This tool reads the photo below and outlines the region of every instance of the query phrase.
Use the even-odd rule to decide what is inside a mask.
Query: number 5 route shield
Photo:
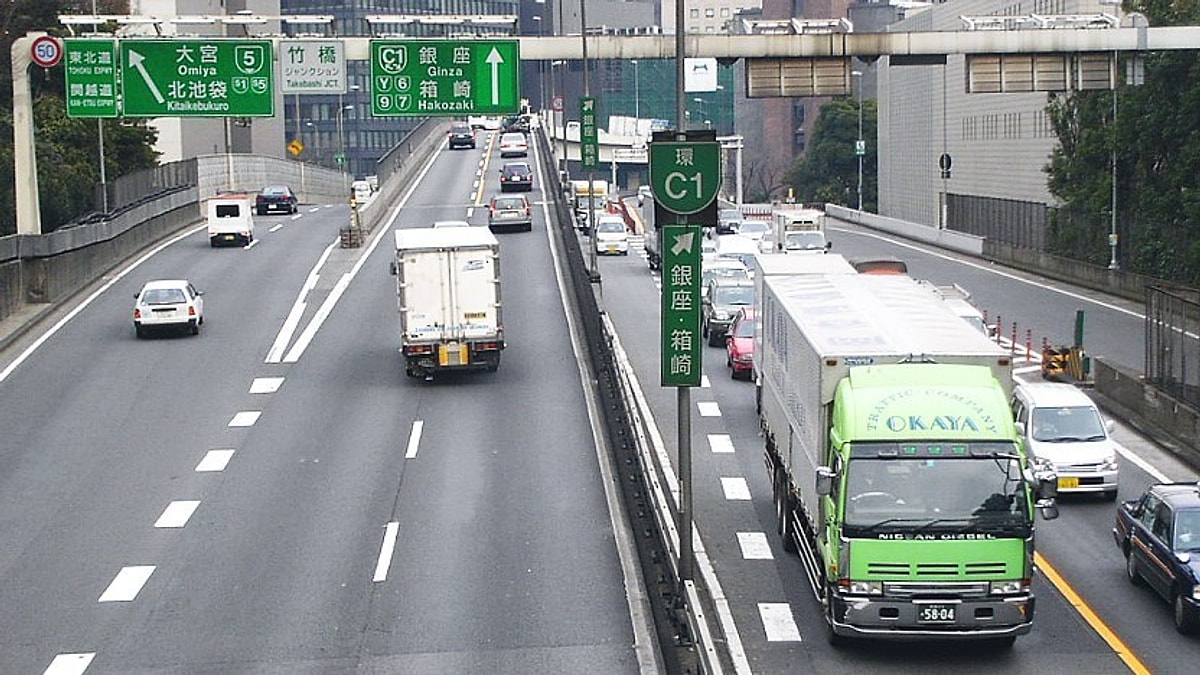
[[[158,39],[154,40],[122,40],[120,44],[122,76],[123,114],[130,117],[189,116],[228,117],[274,116],[274,93],[272,43],[268,40],[231,40],[227,39],[195,40]]]

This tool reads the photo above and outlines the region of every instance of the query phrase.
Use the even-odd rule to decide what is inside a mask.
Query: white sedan
[[[597,254],[628,255],[628,230],[623,219],[618,216],[607,215],[598,217],[596,222],[595,245]]]
[[[527,156],[528,148],[524,134],[515,132],[502,134],[499,143],[499,150],[501,158],[512,157],[523,157]]]
[[[174,279],[150,281],[135,295],[135,306],[133,312],[133,320],[136,337],[141,338],[146,337],[149,330],[156,328],[186,329],[191,335],[197,335],[204,320],[203,292],[198,290],[187,280]]]

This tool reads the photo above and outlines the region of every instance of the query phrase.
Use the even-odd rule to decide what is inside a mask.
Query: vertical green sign
[[[274,68],[271,40],[242,40],[224,39],[192,40],[178,39],[132,40],[120,40],[123,105],[124,116],[160,117],[178,117],[273,116],[275,95],[273,78]]]
[[[512,114],[520,109],[519,42],[515,40],[460,39],[456,40],[374,40],[370,41],[371,111],[373,116],[452,116]]]
[[[701,382],[702,360],[701,311],[700,291],[702,227],[694,225],[666,225],[660,230],[662,258],[661,331],[661,385],[671,387],[699,387]]]
[[[599,148],[596,121],[596,106],[594,97],[580,97],[580,132],[581,154],[581,166],[585,169],[595,169],[599,167]]]
[[[116,41],[109,39],[64,39],[64,64],[67,116],[74,118],[106,118],[118,116],[117,103],[118,94]]]

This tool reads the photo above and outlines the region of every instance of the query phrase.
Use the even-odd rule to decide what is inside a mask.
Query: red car
[[[754,339],[756,320],[756,310],[752,307],[745,307],[740,309],[729,329],[726,338],[727,364],[731,369],[731,377],[735,379],[741,377],[751,380],[753,371]]]

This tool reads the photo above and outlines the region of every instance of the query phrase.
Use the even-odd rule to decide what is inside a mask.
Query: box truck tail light
[[[500,349],[500,343],[495,341],[489,341],[485,342],[479,342],[474,345],[476,351],[495,351]]]
[[[410,355],[429,354],[433,353],[433,345],[410,345],[405,348],[405,353]]]

